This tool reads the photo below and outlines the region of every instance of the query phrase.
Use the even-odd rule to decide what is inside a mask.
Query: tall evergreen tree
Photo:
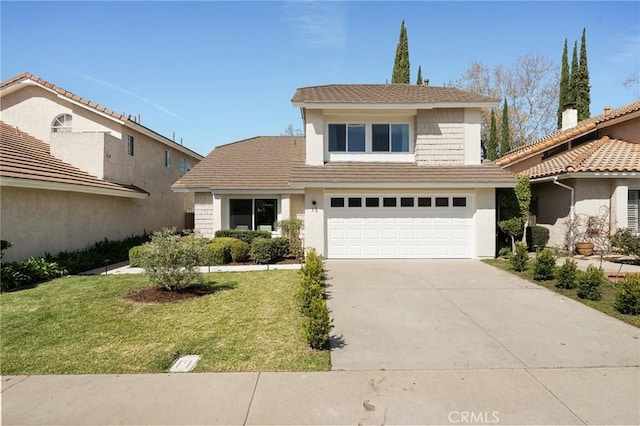
[[[576,106],[577,99],[576,88],[576,82],[578,74],[578,70],[579,66],[578,67],[577,46],[577,41],[575,41],[573,49],[571,66],[570,75],[570,80],[568,98],[568,102]]]
[[[400,34],[395,56],[392,78],[392,83],[395,84],[401,83],[408,84],[410,83],[410,67],[409,58],[408,39],[404,21],[404,19],[401,24]]]
[[[561,73],[559,91],[559,98],[557,124],[558,129],[560,129],[562,125],[562,114],[566,106],[569,102],[570,78],[570,73],[568,61],[568,52],[567,39],[565,39],[564,47],[562,56],[561,67]]]
[[[487,158],[492,161],[498,159],[498,151],[497,128],[495,114],[494,109],[491,110],[490,127],[489,138],[487,148]]]
[[[578,121],[586,119],[590,117],[590,87],[589,74],[587,62],[586,41],[586,29],[583,29],[580,52],[580,62],[579,64],[575,87],[576,95],[576,102],[578,114]]]
[[[421,66],[419,66],[418,71],[416,84],[418,85],[422,85],[423,84],[423,80],[421,70]]]
[[[502,156],[510,150],[511,141],[510,140],[509,117],[508,110],[507,101],[505,98],[502,113],[501,138],[500,151],[500,155]]]

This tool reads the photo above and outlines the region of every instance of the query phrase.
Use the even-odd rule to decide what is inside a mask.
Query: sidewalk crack
[[[243,426],[247,424],[248,419],[252,406],[253,402],[256,392],[258,384],[259,381],[261,376],[261,372],[258,372],[254,387],[249,404],[247,410],[243,424]]]

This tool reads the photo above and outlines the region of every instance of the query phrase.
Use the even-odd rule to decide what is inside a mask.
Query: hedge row
[[[325,300],[325,288],[324,261],[312,248],[307,254],[304,265],[301,269],[299,287],[296,295],[301,313],[304,315],[303,328],[303,333],[310,347],[317,350],[328,349],[330,339],[329,334],[332,326]]]

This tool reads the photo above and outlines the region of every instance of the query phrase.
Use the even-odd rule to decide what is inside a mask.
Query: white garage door
[[[392,197],[378,196],[329,196],[327,202],[327,258],[473,258],[472,246],[473,226],[473,210],[470,196],[439,196]]]

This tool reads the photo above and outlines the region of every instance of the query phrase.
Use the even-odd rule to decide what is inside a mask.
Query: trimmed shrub
[[[199,257],[199,263],[208,266],[215,266],[227,264],[232,261],[231,251],[229,246],[226,242],[215,239],[212,242],[202,247]]]
[[[526,227],[526,240],[527,246],[530,251],[540,250],[545,247],[549,240],[549,230],[548,228],[536,225]]]
[[[140,260],[141,262],[141,254],[143,249],[143,245],[139,245],[141,246],[136,246],[131,248],[129,251],[129,265],[132,267],[141,267]]]
[[[230,245],[230,252],[232,261],[237,262],[245,262],[249,260],[250,246],[245,242],[234,238]]]
[[[588,265],[586,272],[578,272],[578,287],[577,294],[579,298],[596,301],[601,299],[601,295],[599,291],[598,287],[605,282],[604,272],[602,268],[598,268],[593,265]]]
[[[17,289],[53,279],[65,275],[66,271],[54,262],[49,262],[43,258],[30,257],[20,262],[15,262],[3,263],[1,267],[0,278],[0,290],[5,291]]]
[[[175,228],[172,229],[165,229],[153,233],[150,243],[144,245],[141,255],[141,264],[152,283],[171,291],[176,291],[195,283],[200,282],[201,278],[197,268],[201,256],[202,242],[196,237],[181,237],[175,234]]]
[[[247,243],[247,244],[251,245],[254,239],[258,238],[262,238],[267,239],[271,238],[271,232],[267,231],[257,230],[219,230],[215,232],[215,238],[226,237],[238,239]]]
[[[578,273],[577,268],[577,263],[575,260],[567,258],[562,266],[559,267],[557,271],[557,280],[556,287],[561,288],[567,289],[571,289],[576,287],[576,282]]]
[[[640,315],[640,274],[634,273],[636,274],[629,274],[621,281],[616,294],[616,300],[614,306],[620,313],[634,315]]]
[[[515,247],[515,253],[510,253],[509,260],[511,265],[515,271],[521,272],[526,270],[528,261],[529,261],[529,256],[526,245],[523,243],[517,243]]]
[[[288,238],[284,237],[279,237],[273,238],[270,241],[272,249],[272,261],[278,261],[282,259],[289,254],[290,250],[290,246]]]
[[[301,274],[308,276],[313,279],[319,282],[324,282],[324,265],[322,256],[318,255],[315,249],[310,249],[306,255],[305,262],[301,269]]]
[[[270,239],[262,238],[255,238],[251,244],[250,253],[255,263],[260,264],[269,264],[272,260],[273,251]]]
[[[306,339],[311,348],[318,350],[327,349],[329,345],[330,338],[329,335],[332,325],[331,326],[332,321],[329,316],[328,310],[324,299],[320,297],[314,297],[310,304],[310,314],[303,322],[303,332]]]
[[[547,248],[542,250],[538,252],[536,258],[534,262],[534,273],[533,278],[538,281],[547,280],[553,280],[556,267],[556,257],[553,251]]]
[[[324,283],[317,281],[306,275],[301,275],[299,286],[296,296],[300,311],[304,316],[312,316],[311,307],[311,302],[316,298],[324,298]]]
[[[498,257],[508,258],[511,253],[511,249],[507,247],[501,247],[498,252]]]

